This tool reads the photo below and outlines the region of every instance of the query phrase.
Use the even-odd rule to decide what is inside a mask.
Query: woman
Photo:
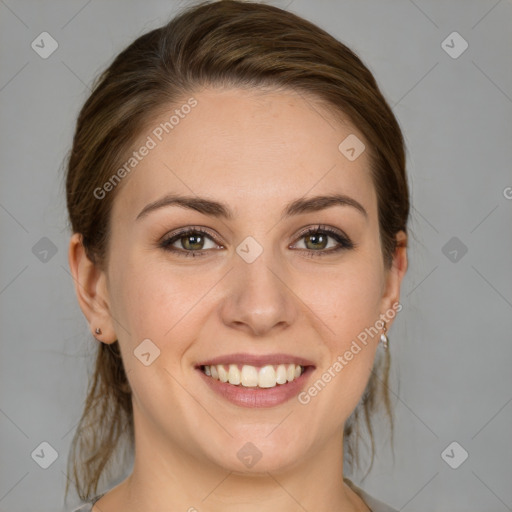
[[[98,343],[96,367],[69,460],[79,497],[88,503],[76,510],[139,512],[147,510],[252,511],[387,511],[392,510],[343,477],[343,461],[357,463],[357,422],[363,412],[371,436],[371,418],[381,405],[390,413],[387,379],[390,361],[386,334],[400,308],[400,286],[407,267],[406,245],[409,201],[402,133],[371,73],[353,52],[318,27],[288,12],[269,5],[228,0],[192,6],[163,27],[142,36],[122,52],[101,76],[79,116],[67,173],[67,201],[73,234],[69,245],[69,260],[79,304]],[[114,487],[98,495],[97,488],[123,439],[135,451],[132,474]]]

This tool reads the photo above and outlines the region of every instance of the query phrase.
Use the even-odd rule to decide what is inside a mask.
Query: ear
[[[113,321],[110,312],[108,291],[105,272],[97,267],[87,256],[82,241],[82,235],[79,233],[74,233],[70,240],[68,255],[68,259],[75,286],[75,290],[80,307],[86,318],[89,324],[89,328],[94,336],[101,342],[109,344],[115,342],[117,338],[113,325]],[[101,331],[101,335],[95,332],[98,327]]]
[[[400,295],[401,284],[408,267],[407,252],[407,234],[403,231],[399,231],[396,236],[396,247],[393,256],[392,265],[386,272],[385,282],[381,302],[381,313],[383,314],[391,309],[396,310],[396,305],[399,301]],[[387,321],[387,330],[392,325],[395,315],[391,319]],[[394,303],[395,307],[393,308]]]

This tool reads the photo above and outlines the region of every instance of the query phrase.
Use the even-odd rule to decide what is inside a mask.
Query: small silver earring
[[[100,328],[96,328],[95,330],[95,334],[100,335],[102,334],[102,332]]]
[[[388,348],[388,343],[389,341],[387,336],[386,335],[387,328],[386,327],[386,322],[384,322],[383,331],[383,332],[380,337],[380,341],[384,349],[387,350]]]

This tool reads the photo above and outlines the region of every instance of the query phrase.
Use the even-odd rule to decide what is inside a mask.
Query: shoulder
[[[72,512],[91,512],[94,504],[97,501],[104,495],[102,494],[99,495],[94,497],[90,502],[86,503],[83,504],[73,510]]]
[[[82,505],[77,508],[76,508],[71,512],[91,512],[93,504],[94,503],[87,503]]]
[[[344,477],[344,480],[350,488],[360,496],[368,507],[370,508],[371,512],[398,512],[397,510],[374,498],[354,484],[348,479]]]
[[[371,512],[398,512],[397,510],[376,499],[371,496],[354,484],[348,479],[343,479],[351,488],[355,492],[362,498],[365,503],[371,510]],[[94,503],[100,499],[103,494],[98,496],[97,496],[90,502],[82,505],[72,511],[73,512],[91,512],[93,507]]]

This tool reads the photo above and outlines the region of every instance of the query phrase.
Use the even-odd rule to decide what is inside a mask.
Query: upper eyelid
[[[162,237],[161,241],[163,242],[175,239],[177,240],[181,237],[186,235],[190,233],[194,233],[198,232],[207,236],[211,238],[213,242],[214,242],[218,245],[223,245],[216,241],[216,236],[211,233],[209,229],[204,227],[198,226],[191,226],[183,229],[179,229],[175,232],[167,233]]]
[[[293,244],[311,232],[325,232],[334,239],[335,235],[352,243],[350,238],[340,229],[325,225],[320,224],[305,227],[301,229],[295,237]],[[215,239],[218,238],[210,232],[209,228],[201,226],[189,226],[189,227],[178,229],[178,231],[173,233],[164,235],[162,238],[162,242],[173,240],[173,243],[181,237],[191,233],[199,232],[209,237],[216,244],[221,247],[225,247]],[[202,249],[197,251],[204,251]]]
[[[351,239],[346,235],[344,231],[338,228],[337,228],[323,224],[318,224],[316,225],[308,226],[300,230],[296,236],[300,238],[306,235],[311,232],[327,232],[331,236],[337,235],[342,238]]]

